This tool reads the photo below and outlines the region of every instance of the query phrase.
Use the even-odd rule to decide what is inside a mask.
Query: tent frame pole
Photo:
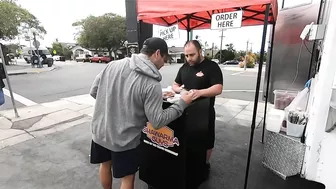
[[[252,120],[250,137],[249,148],[248,153],[246,170],[245,177],[244,185],[244,189],[247,189],[248,179],[250,166],[252,150],[254,135],[256,120],[257,109],[258,107],[259,95],[261,79],[261,75],[263,66],[263,62],[265,51],[264,53],[266,39],[267,29],[267,28],[269,21],[270,4],[267,4],[266,6],[264,23],[263,30],[261,47],[260,54],[260,58],[258,68],[257,84],[256,85],[255,96],[253,112]]]
[[[269,52],[270,54],[268,62],[267,81],[266,87],[265,100],[264,114],[263,119],[263,123],[262,136],[261,143],[264,144],[265,129],[266,125],[267,107],[268,103],[269,91],[269,86],[271,78],[270,79],[271,73],[272,60],[273,50],[274,35],[275,31],[275,22],[272,27],[272,35],[270,52]]]

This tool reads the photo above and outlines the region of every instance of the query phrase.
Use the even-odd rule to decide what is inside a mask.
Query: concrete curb
[[[50,68],[50,70],[33,71],[9,71],[8,74],[10,76],[18,75],[31,74],[37,74],[41,73],[48,72],[52,71],[58,68],[57,66]],[[31,69],[30,67],[29,69]]]
[[[11,73],[9,72],[8,74],[9,76],[20,75],[28,74],[28,72],[23,72]]]

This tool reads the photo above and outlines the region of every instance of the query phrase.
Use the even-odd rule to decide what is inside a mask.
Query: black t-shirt
[[[220,68],[217,63],[207,59],[204,59],[201,63],[197,65],[191,66],[187,63],[186,63],[180,68],[176,77],[175,82],[181,85],[183,85],[186,90],[196,89],[200,90],[202,89],[206,89],[214,85],[219,84],[223,85],[223,77],[222,72]],[[210,103],[212,107],[214,106],[215,102],[215,97],[211,97],[210,99]]]

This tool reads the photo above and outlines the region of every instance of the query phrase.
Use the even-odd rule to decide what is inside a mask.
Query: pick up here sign
[[[179,29],[177,24],[175,25],[173,25],[169,27],[164,28],[159,30],[159,37],[165,40],[165,41],[174,39],[178,39],[179,37]]]

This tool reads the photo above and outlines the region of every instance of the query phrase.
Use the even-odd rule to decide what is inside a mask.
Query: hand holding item
[[[175,95],[175,93],[171,91],[165,91],[167,92],[163,92],[163,98],[166,99],[172,97],[176,96]]]
[[[192,101],[193,96],[193,92],[191,91],[189,92],[185,92],[181,94],[181,98],[186,104],[190,104]]]
[[[191,90],[192,94],[193,92],[192,100],[195,100],[201,97],[202,95],[200,90]]]

